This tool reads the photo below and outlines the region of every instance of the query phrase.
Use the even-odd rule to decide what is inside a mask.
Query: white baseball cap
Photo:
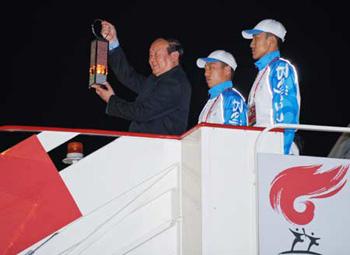
[[[204,68],[206,63],[209,63],[216,62],[220,61],[227,64],[228,65],[234,70],[237,68],[237,64],[235,59],[232,54],[223,50],[216,50],[209,54],[209,56],[205,58],[198,58],[197,61],[197,66],[200,68]]]
[[[242,36],[246,39],[252,39],[254,35],[258,34],[262,32],[268,32],[273,34],[278,37],[284,42],[285,38],[285,36],[287,32],[284,26],[279,22],[273,19],[266,19],[261,21],[252,29],[242,31]]]

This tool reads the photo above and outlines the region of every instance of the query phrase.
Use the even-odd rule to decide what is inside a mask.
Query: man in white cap
[[[255,66],[258,68],[259,72],[251,89],[248,100],[248,105],[249,109],[248,116],[249,125],[262,126],[267,126],[280,123],[295,124],[299,124],[300,104],[300,97],[297,73],[293,65],[288,61],[280,57],[279,44],[285,41],[286,29],[280,22],[272,19],[265,19],[260,22],[252,29],[242,31],[242,36],[246,39],[252,39],[250,46],[252,50],[252,56],[255,61]],[[285,137],[284,150],[285,154],[298,154],[298,150],[293,143],[296,130],[288,129],[284,131]]]
[[[235,89],[232,80],[234,72],[237,67],[237,64],[232,54],[223,50],[216,50],[207,57],[197,59],[197,66],[201,68],[205,68],[205,76],[209,89],[209,93],[210,97],[200,114],[198,123],[204,122],[211,123],[226,124],[242,126],[247,126],[247,106],[244,98],[239,91]]]

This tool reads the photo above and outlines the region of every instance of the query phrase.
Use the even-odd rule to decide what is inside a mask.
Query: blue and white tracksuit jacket
[[[209,91],[210,97],[206,104],[202,110],[199,117],[198,123],[205,122],[209,123],[226,124],[241,126],[246,126],[248,123],[247,115],[248,117],[247,106],[244,97],[235,89],[233,87],[233,83],[230,81],[226,81],[213,87]]]
[[[248,116],[249,120],[249,125],[262,126],[268,126],[272,124],[286,123],[287,124],[299,124],[300,104],[300,94],[297,73],[294,66],[287,60],[280,57],[280,51],[273,51],[259,59],[255,64],[259,71],[255,81],[250,92],[248,102],[249,112]],[[295,130],[290,129],[284,131],[284,153],[289,155],[291,146],[294,140]]]

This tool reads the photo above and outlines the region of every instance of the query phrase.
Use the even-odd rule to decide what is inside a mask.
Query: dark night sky
[[[302,100],[301,123],[318,125],[345,126],[350,122],[349,113],[348,87],[350,83],[348,63],[349,41],[344,37],[348,34],[347,8],[334,1],[323,4],[313,1],[228,1],[218,0],[207,3],[203,1],[168,1],[158,2],[129,0],[123,1],[114,1],[84,1],[79,3],[74,1],[12,2],[8,10],[3,10],[4,15],[2,40],[5,44],[6,67],[10,67],[10,82],[2,85],[0,96],[0,125],[27,125],[118,130],[127,130],[128,122],[117,118],[109,117],[104,114],[105,104],[94,92],[88,89],[88,76],[90,43],[93,38],[90,27],[95,18],[106,19],[116,25],[119,39],[132,65],[141,73],[149,74],[148,59],[148,49],[151,42],[158,37],[170,37],[180,39],[185,49],[183,64],[193,86],[193,92],[189,128],[195,125],[199,113],[206,99],[207,90],[202,70],[198,69],[195,64],[196,58],[206,56],[213,50],[224,49],[233,53],[238,63],[238,67],[234,80],[243,94],[247,96],[256,74],[250,53],[249,42],[241,37],[241,29],[253,27],[260,19],[273,18],[282,22],[287,28],[286,42],[283,44],[282,55],[293,63],[298,69]],[[327,154],[339,134],[335,134],[302,132],[306,153]],[[131,101],[135,95],[117,82],[111,73],[109,79],[118,94]],[[321,146],[314,146],[321,141]]]

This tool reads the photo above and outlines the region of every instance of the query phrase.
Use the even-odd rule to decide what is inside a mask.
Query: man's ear
[[[230,66],[229,65],[225,65],[224,69],[226,74],[229,75],[231,75],[231,70],[232,70]]]
[[[170,53],[170,56],[173,61],[178,61],[180,56],[179,52],[178,51],[174,51]]]
[[[269,45],[272,49],[273,48],[277,47],[278,43],[277,39],[278,40],[275,36],[269,36],[267,39],[269,43]]]

